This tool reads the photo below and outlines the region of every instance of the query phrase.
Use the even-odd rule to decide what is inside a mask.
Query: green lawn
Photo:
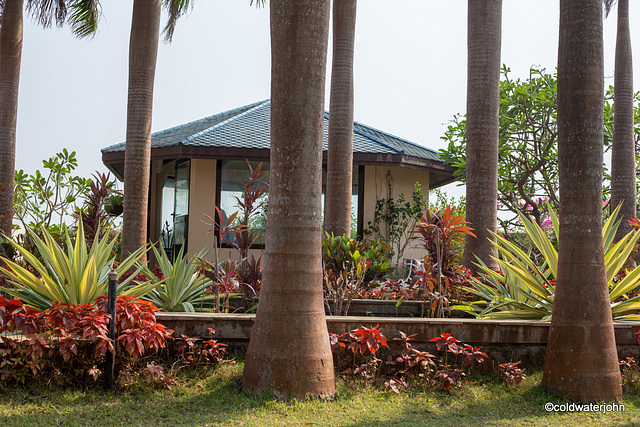
[[[460,390],[450,393],[415,390],[398,394],[367,389],[352,382],[339,381],[337,398],[333,401],[299,401],[280,402],[267,397],[256,398],[236,391],[236,385],[242,370],[242,363],[234,366],[224,366],[208,375],[180,374],[177,385],[171,390],[150,389],[143,387],[133,390],[108,393],[97,390],[82,391],[51,389],[40,386],[29,386],[22,388],[0,389],[0,426],[46,426],[167,425],[295,426],[416,426],[431,425],[446,426],[485,425],[500,426],[595,425],[640,426],[640,397],[625,394],[626,412],[606,413],[547,413],[544,408],[545,402],[563,403],[568,401],[547,396],[541,389],[542,372],[534,372],[516,389],[508,389],[505,385],[497,383],[495,377],[480,377]]]

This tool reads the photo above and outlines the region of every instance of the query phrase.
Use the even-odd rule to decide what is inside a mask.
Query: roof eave
[[[192,158],[230,160],[244,159],[260,161],[269,161],[270,149],[218,147],[191,146],[182,144],[173,146],[151,148],[151,160],[177,159]],[[435,188],[457,180],[453,175],[455,168],[438,161],[402,154],[378,153],[368,153],[356,152],[353,156],[354,163],[361,165],[396,167],[402,167],[417,170],[427,171],[435,176],[441,177],[430,184],[430,188]],[[123,174],[119,174],[113,166],[124,163],[125,151],[102,152],[102,161],[121,181]],[[323,154],[323,161],[326,161],[326,150]]]

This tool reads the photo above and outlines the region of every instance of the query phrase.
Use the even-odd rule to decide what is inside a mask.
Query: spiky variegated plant
[[[184,254],[182,248],[172,262],[168,257],[163,247],[160,244],[160,251],[153,247],[154,254],[165,280],[160,281],[147,266],[142,272],[151,282],[161,282],[158,286],[143,298],[155,304],[161,311],[172,312],[195,312],[197,307],[205,307],[209,308],[215,299],[215,295],[206,295],[206,291],[213,282],[203,275],[199,275],[197,271],[199,264],[198,259],[206,257],[206,251],[202,251],[194,257]]]
[[[4,273],[15,289],[0,287],[2,291],[22,300],[25,304],[40,310],[47,310],[54,301],[72,304],[90,303],[96,298],[107,294],[108,286],[108,275],[113,266],[114,260],[113,248],[118,239],[118,235],[110,239],[107,235],[95,240],[89,250],[85,238],[81,221],[78,226],[78,231],[74,243],[66,234],[66,252],[45,229],[41,230],[44,240],[39,238],[33,230],[27,230],[28,236],[35,244],[40,259],[20,245],[7,238],[6,240],[16,249],[27,263],[32,266],[38,275],[9,259],[1,258],[8,268]],[[147,282],[142,284],[132,282],[134,278],[142,269],[139,265],[137,270],[118,285],[117,294],[140,297],[148,293],[157,284]],[[148,248],[143,246],[117,265],[118,278],[133,268]]]
[[[493,271],[482,263],[478,264],[484,273],[483,277],[488,284],[476,279],[470,292],[479,296],[482,300],[451,308],[471,313],[478,318],[497,319],[516,319],[550,321],[556,287],[551,283],[556,279],[558,260],[558,254],[547,235],[538,224],[520,215],[527,235],[545,259],[543,266],[536,265],[529,255],[503,237],[496,235],[497,240],[494,244],[501,256],[494,258],[499,265],[500,271]],[[612,312],[614,321],[640,321],[640,315],[631,313],[640,309],[640,296],[629,298],[625,297],[640,287],[640,266],[627,272],[626,276],[614,283],[615,276],[621,271],[640,238],[640,232],[630,232],[617,243],[613,244],[614,237],[620,221],[616,221],[619,207],[603,225],[603,243],[606,269]],[[556,238],[558,238],[558,216],[549,208]]]

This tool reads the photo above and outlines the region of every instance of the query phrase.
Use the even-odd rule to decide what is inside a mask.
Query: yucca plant
[[[537,223],[531,221],[519,214],[527,235],[545,260],[542,266],[536,265],[528,254],[515,245],[499,235],[495,235],[497,240],[494,244],[499,253],[499,257],[495,257],[500,269],[495,272],[481,262],[477,265],[484,271],[483,281],[473,278],[473,288],[468,290],[482,299],[468,304],[454,306],[452,308],[470,313],[479,318],[498,319],[514,319],[551,321],[558,261],[558,255],[550,239]],[[620,222],[616,220],[619,208],[617,208],[603,226],[603,246],[612,313],[614,321],[639,321],[640,315],[631,313],[640,309],[640,296],[628,298],[626,294],[632,294],[640,285],[640,266],[628,271],[622,279],[616,280],[616,275],[621,271],[640,238],[640,231],[632,231],[615,244],[613,242],[616,231]],[[558,239],[558,216],[549,208],[555,235]]]
[[[15,288],[0,288],[5,292],[23,301],[25,305],[41,310],[50,308],[52,302],[62,302],[70,304],[81,304],[90,303],[96,298],[107,294],[108,286],[108,275],[113,266],[114,260],[113,248],[119,236],[109,239],[107,232],[101,239],[96,238],[89,249],[85,238],[81,220],[74,243],[66,233],[66,252],[44,227],[41,231],[43,240],[32,229],[27,231],[38,252],[38,257],[10,239],[6,239],[20,254],[24,260],[35,270],[37,274],[7,258],[0,257],[8,268],[4,273]],[[138,266],[136,271],[118,285],[118,295],[129,295],[135,297],[142,297],[156,285],[148,282],[141,284],[133,281],[135,276],[142,270],[143,266]],[[117,265],[118,278],[133,268],[148,248],[142,246]]]
[[[160,284],[142,299],[150,301],[162,311],[169,312],[194,312],[198,308],[210,308],[215,299],[214,295],[206,295],[206,290],[211,287],[212,281],[205,276],[198,274],[198,268],[200,264],[198,260],[206,256],[206,251],[202,251],[194,257],[184,254],[182,247],[172,262],[167,255],[163,247],[159,245],[161,249],[152,248],[164,279],[160,279],[147,267],[143,268],[143,273],[149,280]]]

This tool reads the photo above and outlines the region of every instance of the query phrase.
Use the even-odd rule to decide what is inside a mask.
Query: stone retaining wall
[[[481,345],[495,363],[522,360],[523,365],[542,365],[546,348],[548,333],[550,324],[541,322],[512,320],[445,319],[386,317],[327,316],[327,325],[330,333],[342,334],[364,325],[369,327],[378,325],[382,333],[389,339],[399,336],[399,330],[409,335],[417,334],[413,342],[415,348],[435,351],[435,346],[428,341],[442,333],[449,333],[459,340],[476,347]],[[190,336],[209,337],[208,328],[215,328],[214,338],[228,344],[235,349],[242,349],[247,347],[255,318],[254,314],[174,313],[157,313],[157,321],[174,330],[176,335],[183,334]],[[627,356],[640,357],[640,345],[634,333],[640,330],[640,323],[615,323],[614,327],[619,356],[623,358]]]

